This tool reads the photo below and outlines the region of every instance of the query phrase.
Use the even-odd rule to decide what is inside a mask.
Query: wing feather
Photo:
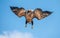
[[[21,8],[15,7],[10,7],[13,12],[18,16],[21,17],[21,16],[25,16],[25,10],[22,6]]]
[[[34,10],[34,18],[37,18],[39,21],[41,19],[42,13],[42,9],[38,8]]]
[[[43,11],[42,18],[44,18],[50,15],[52,12],[48,11]]]

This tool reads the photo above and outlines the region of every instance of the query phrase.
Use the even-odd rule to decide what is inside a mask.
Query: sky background
[[[0,0],[0,38],[4,38],[5,37],[6,38],[8,36],[8,33],[10,35],[16,36],[18,35],[22,37],[18,37],[18,38],[24,38],[25,37],[25,38],[60,38],[60,0]],[[27,28],[25,28],[25,22],[26,20],[25,20],[25,17],[21,17],[21,18],[18,17],[11,11],[10,6],[16,6],[16,7],[24,7],[27,11],[28,9],[33,9],[34,10],[35,8],[41,8],[44,12],[46,10],[54,12],[51,15],[41,20],[38,20],[34,18],[33,20],[34,21],[34,29],[31,29],[31,25],[29,23],[28,25]],[[11,37],[8,37],[8,38],[11,38]],[[9,31],[7,32],[7,31]],[[5,36],[4,35],[5,34]],[[7,34],[7,36],[6,35]],[[24,35],[24,34],[26,34]],[[23,36],[25,36],[23,37]],[[13,33],[13,34],[12,34]]]

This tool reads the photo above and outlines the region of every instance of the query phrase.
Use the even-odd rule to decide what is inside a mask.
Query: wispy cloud
[[[25,32],[27,33],[16,31],[11,31],[13,32],[8,31],[4,31],[3,34],[0,35],[0,38],[33,38],[33,35],[31,33]]]

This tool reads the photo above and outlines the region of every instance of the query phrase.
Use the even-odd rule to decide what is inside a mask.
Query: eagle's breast
[[[28,13],[26,15],[26,20],[29,22],[31,22],[33,17],[33,12],[30,10],[28,10]]]

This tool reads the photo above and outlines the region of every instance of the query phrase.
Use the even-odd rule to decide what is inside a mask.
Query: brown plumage
[[[49,11],[42,11],[42,9],[38,8],[37,7],[34,11],[30,10],[25,10],[22,6],[21,8],[15,7],[10,7],[13,12],[19,17],[20,17],[24,16],[26,19],[26,20],[25,24],[30,23],[32,24],[32,29],[33,27],[33,18],[38,18],[36,19],[40,20],[50,15],[52,13]],[[27,25],[24,26],[27,27]]]

